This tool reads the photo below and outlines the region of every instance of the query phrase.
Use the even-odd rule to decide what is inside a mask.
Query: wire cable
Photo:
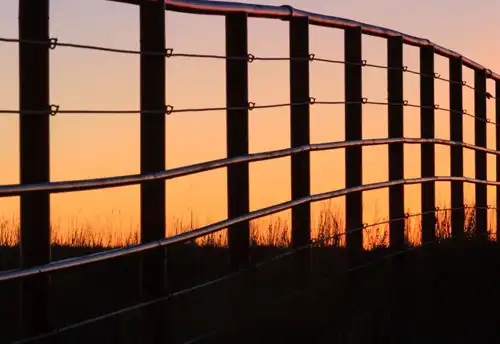
[[[333,100],[331,101],[318,100],[314,97],[310,97],[307,102],[264,104],[260,105],[250,101],[247,106],[233,107],[226,107],[222,106],[216,107],[184,108],[176,108],[172,105],[166,105],[164,109],[158,110],[122,109],[61,109],[59,105],[53,104],[46,110],[24,110],[0,109],[0,114],[38,115],[49,114],[50,116],[80,114],[145,114],[168,115],[179,113],[214,112],[218,111],[239,110],[246,110],[263,109],[312,105],[316,104],[321,105],[339,105],[362,104],[384,106],[401,106],[414,108],[431,109],[446,112],[453,114],[460,114],[488,124],[497,126],[499,124],[489,118],[482,118],[470,113],[466,110],[458,111],[440,107],[438,103],[433,106],[425,106],[409,103],[406,99],[401,103],[394,103],[379,101],[372,101],[365,97],[358,101]]]
[[[391,69],[400,70],[412,74],[432,77],[438,80],[450,83],[457,83],[472,90],[476,89],[465,81],[459,82],[442,77],[438,72],[431,75],[427,75],[415,70],[409,69],[407,65],[400,68],[391,68],[385,65],[370,63],[366,60],[357,63],[318,57],[311,53],[307,58],[295,57],[274,57],[256,56],[250,53],[245,56],[229,56],[217,54],[185,53],[175,53],[173,48],[168,48],[163,52],[145,52],[138,50],[118,48],[110,48],[96,45],[61,42],[56,38],[51,38],[47,41],[23,40],[15,38],[0,37],[0,42],[13,43],[19,43],[41,45],[49,45],[50,49],[54,49],[57,47],[67,47],[125,54],[163,56],[167,58],[176,57],[180,57],[212,59],[237,60],[245,60],[249,62],[258,61],[279,61],[302,60],[315,61],[336,64],[343,64],[360,65],[364,67],[370,67],[380,69]],[[497,99],[488,92],[486,94],[487,98]]]
[[[163,52],[149,52],[131,49],[117,48],[112,48],[96,45],[65,42],[60,42],[58,38],[51,38],[47,41],[27,40],[23,40],[16,38],[0,37],[0,42],[9,43],[14,43],[40,45],[47,45],[53,50],[57,47],[64,47],[125,54],[139,55],[162,56],[168,58],[177,57],[194,58],[211,59],[234,60],[245,60],[250,63],[254,61],[276,61],[307,60],[311,62],[315,61],[334,64],[357,65],[379,69],[391,69],[400,70],[411,74],[432,77],[439,80],[453,84],[460,84],[465,87],[475,91],[474,87],[468,84],[465,80],[461,82],[442,77],[438,72],[431,75],[427,75],[415,70],[409,69],[407,65],[400,68],[392,68],[385,65],[370,63],[366,60],[358,62],[350,62],[319,57],[312,53],[307,57],[303,58],[299,57],[288,57],[256,56],[250,53],[245,56],[229,56],[218,54],[184,53],[176,53],[173,48],[168,48]],[[485,95],[488,99],[497,99],[487,91]]]

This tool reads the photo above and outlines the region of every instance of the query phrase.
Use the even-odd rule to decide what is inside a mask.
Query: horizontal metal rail
[[[247,162],[255,162],[291,156],[300,152],[311,151],[321,151],[339,149],[350,147],[383,145],[394,143],[417,144],[431,143],[450,146],[457,146],[500,156],[500,151],[477,146],[470,144],[435,138],[431,139],[413,138],[380,138],[376,139],[368,139],[352,141],[340,141],[325,143],[310,144],[292,148],[250,154],[233,158],[225,158],[166,170],[154,173],[139,174],[80,180],[54,182],[34,184],[28,184],[4,185],[0,186],[0,197],[5,197],[18,196],[25,193],[34,192],[44,192],[59,193],[73,191],[82,191],[116,187],[128,186],[150,181],[171,179],[212,170],[229,166],[235,164]]]
[[[478,70],[485,70],[488,78],[496,80],[500,80],[500,75],[483,66],[479,63],[472,60],[454,51],[432,42],[428,39],[418,37],[406,34],[395,30],[344,18],[319,14],[296,9],[289,5],[277,6],[252,4],[248,3],[214,1],[208,0],[163,0],[167,10],[178,12],[199,14],[216,15],[224,15],[236,12],[245,12],[251,17],[270,18],[286,20],[298,16],[305,16],[309,18],[309,22],[313,25],[331,27],[345,29],[345,28],[360,27],[363,33],[368,35],[385,38],[401,36],[405,44],[419,47],[426,46],[433,46],[436,54],[446,57],[453,58],[461,58],[465,66]],[[134,4],[139,4],[144,1],[158,1],[156,0],[107,0],[109,1]]]
[[[0,274],[0,282],[14,280],[28,277],[40,274],[59,271],[111,259],[144,252],[157,248],[170,246],[176,244],[184,243],[212,233],[220,231],[236,224],[257,219],[266,216],[281,212],[303,204],[321,201],[343,196],[350,193],[368,191],[380,189],[398,185],[408,185],[419,184],[429,182],[446,182],[457,181],[496,186],[500,186],[500,182],[480,180],[466,177],[437,176],[433,177],[404,179],[368,184],[350,188],[336,190],[312,195],[294,200],[281,203],[250,212],[244,215],[230,219],[225,220],[193,230],[152,242],[107,251],[80,257],[56,261],[45,265],[29,268],[11,271]]]

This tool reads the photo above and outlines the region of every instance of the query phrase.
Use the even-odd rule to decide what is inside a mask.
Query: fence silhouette
[[[52,336],[66,329],[52,329],[49,320],[49,273],[133,254],[142,254],[142,303],[89,321],[95,321],[165,300],[190,290],[169,294],[165,270],[164,252],[157,248],[189,241],[227,228],[231,270],[222,280],[249,269],[250,241],[249,221],[292,208],[291,249],[285,255],[295,254],[298,282],[307,280],[310,255],[307,249],[316,243],[311,240],[311,203],[342,196],[346,199],[346,245],[351,269],[356,270],[363,262],[363,229],[367,227],[362,218],[362,192],[389,187],[389,220],[390,246],[394,253],[405,251],[404,223],[409,217],[422,215],[422,243],[436,242],[436,212],[450,210],[453,238],[463,238],[466,206],[464,202],[464,183],[475,183],[476,230],[479,235],[487,235],[487,211],[494,208],[487,204],[487,185],[497,186],[497,205],[500,200],[500,168],[494,181],[486,180],[486,155],[495,154],[497,167],[500,161],[500,102],[485,89],[488,77],[496,81],[496,94],[500,89],[500,76],[476,62],[430,41],[388,29],[345,19],[310,13],[287,6],[269,6],[211,1],[183,0],[152,1],[112,0],[140,6],[140,51],[125,50],[63,42],[49,36],[49,0],[19,0],[19,38],[0,38],[0,43],[19,43],[20,108],[0,112],[20,115],[20,185],[0,185],[0,197],[21,196],[21,269],[0,273],[0,282],[22,280],[22,310],[25,342]],[[140,145],[141,163],[140,174],[96,179],[55,182],[49,181],[49,122],[51,116],[81,113],[134,113],[140,115],[141,131]],[[67,260],[51,261],[50,243],[50,194],[55,193],[108,188],[140,184],[141,244]],[[115,53],[140,55],[140,110],[64,109],[49,102],[49,57],[51,49],[64,48],[93,49]],[[220,168],[227,168],[228,219],[165,239],[165,180]],[[179,112],[225,110],[227,114],[227,158],[166,170],[165,165],[165,115]],[[226,61],[226,104],[218,108],[179,109],[165,102],[165,59],[185,57],[222,59]],[[226,55],[180,54],[165,45],[165,10],[199,14],[224,16],[226,21]],[[249,163],[291,156],[291,200],[255,211],[249,210]],[[289,107],[291,123],[290,148],[251,154],[248,147],[248,112],[271,107]],[[248,97],[248,63],[268,60],[290,61],[290,102],[285,104],[254,104]],[[259,57],[248,52],[247,23],[249,17],[257,17],[289,21],[289,57]],[[310,152],[345,148],[345,189],[316,194],[310,194]],[[310,106],[345,104],[345,141],[310,144]],[[311,63],[344,64],[345,99],[325,100],[312,98],[309,88],[309,67]],[[345,30],[344,61],[316,57],[309,49],[309,25],[322,26]],[[389,181],[363,185],[362,146],[389,145]],[[363,104],[388,105],[388,138],[362,139]],[[365,67],[387,69],[388,101],[384,103],[371,101],[362,95],[362,71]],[[362,58],[362,34],[387,38],[387,65],[372,64]],[[421,145],[421,178],[404,178],[403,148],[405,144]],[[403,134],[403,112],[405,107],[419,107],[421,119],[420,138],[406,138]],[[404,185],[421,184],[421,214],[406,214],[404,208]],[[408,73],[420,75],[420,104],[411,104],[403,98],[403,76]],[[435,145],[451,146],[451,176],[437,176],[435,170]],[[451,181],[451,209],[438,209],[435,203],[435,182]],[[435,114],[438,110],[450,113],[450,140],[434,138]],[[434,83],[437,78],[449,82],[450,99],[449,108],[440,107],[434,100]],[[420,47],[420,70],[411,70],[403,64],[403,48],[404,44]],[[475,178],[463,177],[463,148],[475,150]],[[474,117],[475,144],[463,143],[463,116]],[[450,78],[446,80],[434,71],[434,55],[448,57]],[[463,109],[463,87],[474,89],[475,112],[471,114]],[[496,149],[486,148],[486,125],[494,125],[496,129]],[[462,71],[465,66],[475,71],[474,87],[463,81]],[[489,98],[496,102],[496,117],[494,121],[486,117],[486,103]],[[500,220],[497,215],[496,229]]]

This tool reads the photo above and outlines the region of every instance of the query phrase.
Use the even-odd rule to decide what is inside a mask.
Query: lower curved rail
[[[346,195],[350,193],[374,190],[385,188],[397,185],[408,185],[419,184],[429,182],[448,182],[453,181],[500,186],[500,182],[480,180],[466,177],[438,176],[434,177],[403,179],[369,184],[321,193],[278,204],[250,212],[244,215],[230,219],[225,220],[193,230],[148,243],[125,247],[85,256],[62,260],[39,266],[25,269],[14,270],[0,274],[0,282],[24,278],[40,274],[58,271],[111,259],[148,251],[153,249],[187,242],[222,230],[236,224],[257,219],[266,216],[296,207],[302,204],[315,202],[334,198]]]

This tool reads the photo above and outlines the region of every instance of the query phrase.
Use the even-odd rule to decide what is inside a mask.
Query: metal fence
[[[487,196],[487,185],[497,186],[497,205],[500,198],[500,168],[494,181],[486,180],[486,155],[495,154],[497,166],[500,161],[500,105],[498,99],[486,91],[486,79],[495,79],[497,94],[500,89],[500,76],[476,62],[430,41],[391,30],[350,20],[306,12],[287,6],[266,6],[226,2],[186,0],[147,1],[115,0],[138,5],[140,10],[140,51],[125,50],[63,42],[49,36],[49,0],[19,0],[19,38],[0,38],[0,43],[19,43],[20,109],[0,111],[20,115],[20,185],[0,185],[0,197],[21,196],[21,269],[0,273],[0,282],[23,279],[22,301],[26,337],[36,337],[50,330],[48,319],[49,273],[136,253],[143,254],[142,290],[145,303],[165,298],[164,259],[154,249],[187,241],[228,228],[228,243],[232,268],[237,273],[248,267],[250,247],[248,221],[292,208],[291,252],[296,253],[312,245],[310,203],[342,196],[346,199],[346,243],[352,268],[359,263],[363,245],[362,192],[389,187],[390,248],[404,250],[404,220],[410,216],[404,212],[404,185],[421,184],[422,242],[434,242],[436,225],[435,182],[451,181],[452,236],[459,238],[464,235],[464,183],[475,183],[477,228],[479,235],[487,232]],[[140,115],[141,131],[141,174],[59,182],[49,181],[49,122],[51,116],[80,113],[135,113]],[[141,244],[73,259],[51,262],[50,243],[49,194],[123,186],[140,184]],[[58,48],[93,49],[115,53],[140,55],[140,82],[141,106],[136,110],[63,109],[49,102],[49,51]],[[165,180],[219,168],[227,168],[228,219],[165,239]],[[227,158],[165,170],[165,116],[176,112],[225,110],[227,114]],[[183,57],[224,59],[226,63],[226,104],[218,108],[179,109],[165,102],[165,59]],[[226,21],[226,54],[222,56],[178,53],[165,45],[165,10],[224,16]],[[292,200],[255,211],[249,211],[249,163],[291,156],[291,180]],[[250,111],[270,107],[289,107],[291,119],[290,148],[251,154],[248,148],[248,116]],[[285,104],[254,104],[248,98],[248,63],[267,60],[290,61],[290,102]],[[282,57],[259,57],[248,53],[247,24],[249,16],[289,21],[289,55]],[[310,194],[310,152],[345,148],[346,188],[317,194]],[[310,144],[310,106],[345,104],[345,141]],[[343,64],[345,69],[345,99],[325,100],[311,97],[309,89],[309,68],[312,63]],[[315,56],[309,49],[309,25],[324,26],[343,30],[345,35],[344,60],[338,61]],[[389,181],[372,184],[362,184],[362,146],[389,145]],[[388,138],[363,139],[362,133],[363,104],[388,105]],[[388,103],[370,101],[362,95],[362,71],[365,67],[387,69]],[[387,38],[387,65],[372,64],[362,58],[362,34]],[[403,148],[405,144],[421,144],[421,178],[404,178]],[[403,134],[403,112],[405,107],[419,107],[421,118],[421,138],[405,138]],[[420,75],[420,104],[411,104],[403,98],[403,76],[407,73]],[[451,176],[437,176],[435,172],[435,145],[451,146]],[[435,114],[438,110],[450,113],[450,140],[434,138]],[[436,78],[449,82],[450,98],[449,108],[442,108],[434,102],[434,85]],[[405,44],[420,47],[420,70],[411,70],[403,64],[403,48]],[[475,150],[475,179],[463,176],[463,148]],[[474,117],[475,145],[463,143],[463,116]],[[445,79],[434,71],[435,54],[449,58],[450,79]],[[475,112],[471,114],[463,109],[463,87],[474,89]],[[496,126],[496,149],[486,148],[486,125]],[[486,116],[486,103],[489,98],[496,102],[496,118],[493,122]],[[475,74],[474,87],[462,80],[463,67],[471,68]],[[301,273],[307,270],[309,256],[305,254],[298,259]]]

